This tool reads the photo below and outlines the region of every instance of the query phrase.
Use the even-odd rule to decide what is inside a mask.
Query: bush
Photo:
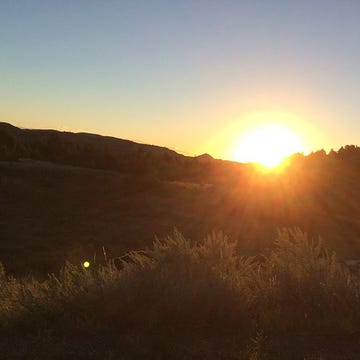
[[[232,345],[248,341],[252,358],[260,351],[254,344],[254,334],[261,334],[261,352],[265,352],[265,340],[270,334],[311,333],[350,334],[359,329],[359,281],[337,262],[335,254],[330,254],[323,249],[320,241],[309,240],[307,235],[297,230],[280,230],[278,236],[275,249],[263,262],[258,263],[255,258],[243,258],[235,251],[235,244],[231,242],[221,233],[211,234],[200,244],[193,244],[177,231],[171,237],[155,241],[152,249],[130,253],[121,270],[117,270],[111,262],[97,269],[87,269],[67,264],[58,276],[52,275],[44,282],[29,278],[20,280],[7,277],[1,270],[0,305],[1,337],[9,343],[23,339],[25,352],[35,343],[47,351],[64,347],[64,358],[76,352],[85,358],[106,358],[105,354],[128,354],[129,358],[155,356],[166,351],[171,352],[173,359],[177,350],[180,358],[194,355],[206,338],[209,343],[233,340]],[[221,349],[232,352],[234,348],[228,345],[219,345]]]
[[[357,328],[359,317],[356,308],[359,304],[358,291],[357,286],[358,282],[350,274],[338,261],[335,254],[330,254],[321,246],[321,240],[316,241],[308,239],[307,235],[297,229],[289,230],[278,231],[280,232],[276,241],[276,248],[269,258],[267,266],[263,273],[269,284],[266,295],[268,299],[266,305],[271,307],[271,312],[265,315],[270,318],[269,324],[272,329],[281,329],[285,331],[316,330],[351,330],[350,322]]]

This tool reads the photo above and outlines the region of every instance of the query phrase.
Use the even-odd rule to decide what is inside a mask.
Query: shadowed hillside
[[[170,180],[195,180],[200,183],[208,180],[203,176],[217,171],[219,167],[232,168],[231,162],[215,160],[208,154],[204,154],[197,157],[184,156],[166,148],[152,145],[141,144],[126,140],[92,134],[63,132],[52,130],[38,130],[20,129],[6,123],[0,123],[0,160],[9,160],[30,159],[46,161],[66,165],[97,169],[112,170],[124,173]],[[223,172],[220,176],[226,176],[226,172]],[[213,164],[217,164],[216,169]]]
[[[289,165],[282,174],[260,173],[254,166],[213,159],[207,154],[197,157],[187,157],[165,148],[134,143],[129,141],[89,134],[76,134],[42,130],[22,130],[1,122],[0,127],[0,240],[0,259],[9,273],[45,275],[60,268],[66,260],[76,263],[88,258],[100,262],[103,246],[109,257],[121,255],[130,250],[142,249],[151,244],[155,236],[165,236],[176,227],[196,242],[213,230],[222,230],[236,241],[238,253],[245,255],[270,252],[277,228],[297,226],[311,235],[321,234],[330,249],[335,249],[341,259],[360,257],[360,156],[360,149],[355,146],[347,146],[329,154],[321,151],[305,156],[297,154],[289,158]]]

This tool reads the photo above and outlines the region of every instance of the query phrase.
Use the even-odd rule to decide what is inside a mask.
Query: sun
[[[282,125],[272,124],[269,124],[249,129],[239,140],[233,154],[233,159],[240,162],[250,162],[257,163],[268,169],[273,168],[281,164],[285,157],[297,152],[303,152],[303,146],[301,140],[294,132]]]

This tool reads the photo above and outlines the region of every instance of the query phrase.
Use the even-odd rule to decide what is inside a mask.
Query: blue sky
[[[358,97],[360,93],[360,1],[269,1],[206,1],[202,0],[192,1],[38,0],[0,0],[0,120],[24,127],[95,132],[143,142],[167,146],[188,154],[208,152],[217,157],[230,158],[230,146],[241,139],[242,133],[257,122],[266,121],[269,113],[272,118],[278,116],[293,129],[302,133],[308,145],[306,150],[328,149],[347,144],[357,144],[360,131],[360,114]]]

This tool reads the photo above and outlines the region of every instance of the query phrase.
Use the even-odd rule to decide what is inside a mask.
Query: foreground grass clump
[[[19,280],[10,278],[0,269],[0,346],[3,358],[82,358],[87,359],[150,358],[261,358],[269,355],[287,358],[301,353],[302,358],[318,353],[317,343],[321,342],[325,357],[327,342],[334,344],[333,339],[346,339],[347,352],[352,350],[350,337],[360,331],[360,289],[358,277],[350,274],[337,260],[335,255],[327,253],[319,242],[311,241],[299,230],[284,230],[279,232],[273,252],[260,263],[254,258],[243,259],[236,251],[236,246],[221,233],[213,234],[195,246],[178,232],[161,241],[157,239],[150,250],[130,253],[121,270],[117,270],[111,262],[101,267],[87,269],[67,263],[58,276],[52,275],[44,283],[31,278]],[[317,339],[311,348],[309,340],[299,351],[296,344],[299,335]]]

